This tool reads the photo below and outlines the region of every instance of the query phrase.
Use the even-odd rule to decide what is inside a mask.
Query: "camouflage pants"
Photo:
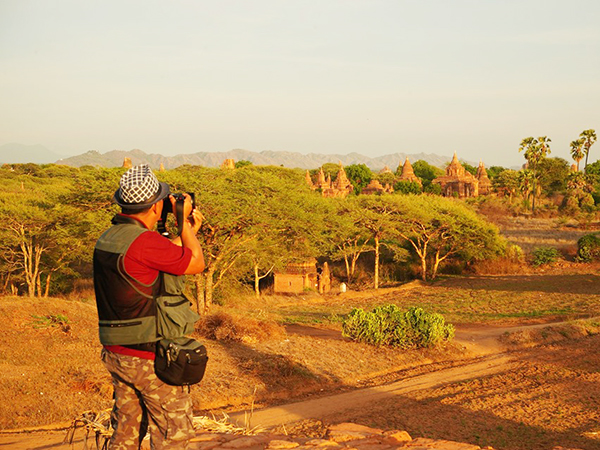
[[[149,427],[151,444],[152,449],[185,449],[194,432],[192,421],[192,405],[188,387],[169,386],[156,377],[154,370],[154,361],[118,354],[103,349],[101,358],[112,377],[115,400],[111,420],[114,431],[108,448],[112,450],[138,450]]]

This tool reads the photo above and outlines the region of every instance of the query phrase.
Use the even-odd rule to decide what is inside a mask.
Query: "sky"
[[[139,149],[164,155],[244,149],[258,152],[266,150],[329,154],[355,152],[373,157],[393,153],[435,153],[493,165],[512,166],[525,162],[518,146],[524,137],[546,135],[552,140],[551,155],[569,159],[569,145],[584,129],[600,129],[600,3],[596,0],[327,0],[0,0],[0,145],[14,142],[27,145],[41,144],[56,153],[68,156],[92,150],[102,151]],[[600,143],[591,149],[590,162],[600,158]]]

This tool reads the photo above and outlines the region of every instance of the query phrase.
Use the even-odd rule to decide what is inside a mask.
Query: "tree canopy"
[[[404,264],[412,251],[424,266],[423,278],[435,277],[440,263],[453,258],[476,259],[493,253],[498,246],[498,236],[460,202],[425,195],[350,196],[346,198],[324,198],[306,185],[304,172],[280,167],[245,165],[232,170],[215,169],[186,165],[176,169],[156,172],[157,177],[171,186],[172,192],[194,192],[198,206],[205,217],[199,234],[205,254],[207,270],[191,279],[200,311],[208,311],[216,295],[241,282],[251,285],[260,296],[259,281],[275,271],[308,258],[343,262],[347,281],[353,281],[360,256],[370,252],[375,255],[372,271],[375,288],[379,286],[381,249],[396,256],[394,264]],[[111,217],[120,210],[111,202],[124,168],[107,169],[92,167],[73,168],[55,165],[16,165],[0,167],[0,179],[4,188],[0,196],[0,216],[6,225],[0,232],[2,255],[0,262],[0,285],[3,290],[35,295],[46,295],[64,290],[73,278],[90,275],[92,249],[97,238],[110,224]],[[346,167],[350,179],[358,185],[367,183],[372,173],[360,165]],[[438,170],[429,170],[433,176]]]

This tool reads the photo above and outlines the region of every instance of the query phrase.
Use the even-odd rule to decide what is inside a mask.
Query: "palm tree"
[[[584,145],[583,145],[585,156],[585,163],[584,170],[587,166],[590,147],[596,142],[597,138],[596,133],[594,129],[583,130],[579,137],[584,139]]]
[[[584,139],[580,138],[571,142],[570,147],[571,145],[571,155],[572,157],[575,161],[577,165],[577,170],[579,173],[579,167],[581,159],[583,159],[584,155],[583,147],[584,143]]]
[[[537,166],[550,152],[550,144],[551,140],[546,136],[542,136],[537,138],[529,137],[523,139],[519,147],[519,151],[524,151],[524,156],[528,163],[528,169],[531,170],[532,188],[533,197],[532,198],[532,213],[535,213],[536,195],[540,190],[537,184],[539,176],[537,172]]]

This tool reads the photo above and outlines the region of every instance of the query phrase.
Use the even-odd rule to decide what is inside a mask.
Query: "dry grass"
[[[515,218],[505,218],[502,222],[498,223],[502,234],[512,243],[520,246],[525,252],[530,253],[534,248],[541,247],[554,247],[561,251],[565,256],[570,257],[576,253],[577,247],[577,240],[582,236],[600,230],[597,223],[584,228],[580,227],[576,221],[565,219],[551,219],[524,217],[517,217]]]
[[[227,313],[223,311],[220,311],[203,317],[196,325],[196,332],[205,338],[221,341],[232,341],[248,343],[253,343],[260,342],[272,339],[282,339],[285,335],[285,329],[280,325],[272,321],[260,320],[247,317],[242,317]]]
[[[3,331],[0,335],[0,380],[0,395],[4,406],[0,410],[0,429],[44,424],[68,420],[85,410],[107,408],[112,392],[109,375],[99,362],[100,347],[97,336],[97,319],[94,305],[63,300],[14,297],[0,298],[0,311],[4,324]],[[68,327],[50,319],[61,316],[68,320]],[[38,318],[48,317],[47,322]]]
[[[110,407],[112,395],[111,380],[100,360],[100,346],[97,335],[97,317],[94,305],[57,299],[29,299],[13,297],[0,297],[0,312],[5,318],[5,331],[0,338],[3,351],[0,355],[0,396],[6,400],[0,410],[0,429],[20,428],[72,420],[84,411],[98,411]],[[439,360],[460,359],[469,356],[453,346],[424,352],[406,352],[390,349],[372,349],[368,346],[341,340],[322,339],[306,336],[277,334],[268,335],[276,338],[264,340],[213,341],[197,336],[207,347],[210,359],[205,377],[201,384],[191,387],[195,412],[205,415],[248,408],[253,403],[257,407],[286,402],[311,394],[317,394],[361,385],[370,378],[414,366],[422,366]],[[37,328],[34,316],[61,315],[68,317],[70,328],[67,332],[60,325]],[[248,319],[254,329],[265,322]],[[244,322],[242,318],[236,316],[235,323]]]

